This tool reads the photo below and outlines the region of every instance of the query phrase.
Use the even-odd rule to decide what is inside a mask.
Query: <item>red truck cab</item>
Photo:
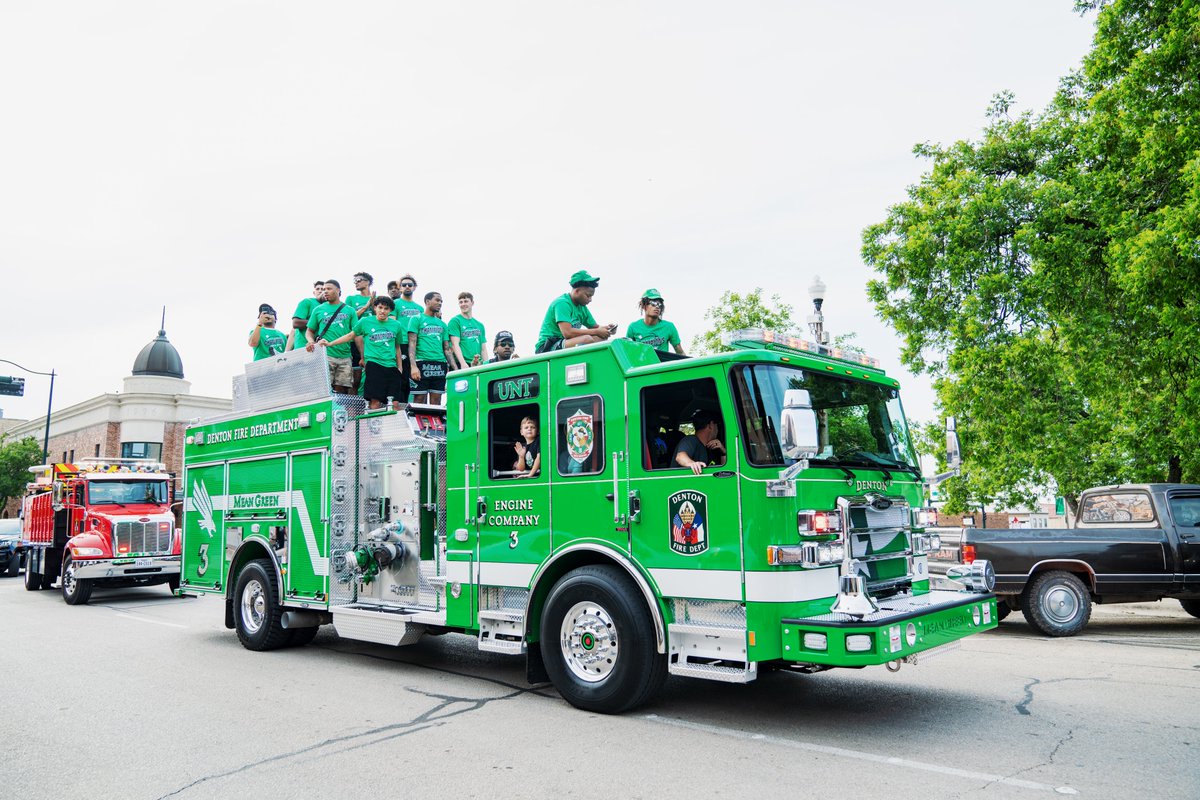
[[[161,463],[123,459],[92,459],[72,464],[49,464],[29,468],[36,478],[28,485],[23,504],[23,546],[27,554],[25,586],[28,590],[48,589],[57,577],[66,603],[86,604],[94,587],[168,584],[172,591],[178,589],[181,540],[172,509],[172,477]]]

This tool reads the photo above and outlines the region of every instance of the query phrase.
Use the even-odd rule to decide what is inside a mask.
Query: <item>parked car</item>
[[[1070,529],[954,529],[941,532],[942,549],[930,558],[930,571],[936,573],[955,563],[969,564],[978,559],[987,559],[995,568],[999,619],[1012,610],[1021,610],[1031,626],[1047,636],[1072,636],[1085,629],[1093,603],[1143,602],[1175,597],[1188,614],[1200,618],[1200,485],[1168,484],[1137,484],[1091,488],[1080,495],[1079,520]]]
[[[20,519],[0,519],[0,574],[14,576],[18,574],[23,560],[21,549],[22,526]]]

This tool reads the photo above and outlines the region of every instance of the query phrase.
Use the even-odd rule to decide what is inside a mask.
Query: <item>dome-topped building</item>
[[[165,326],[160,329],[156,338],[142,349],[135,359],[131,375],[136,376],[157,376],[184,379],[182,362],[178,352],[166,337]]]

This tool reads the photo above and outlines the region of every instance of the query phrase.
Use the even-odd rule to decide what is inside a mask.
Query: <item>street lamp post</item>
[[[54,380],[56,372],[52,369],[49,373],[31,370],[13,362],[8,360],[0,359],[0,362],[10,364],[27,373],[39,375],[48,375],[50,379],[49,395],[47,409],[43,446],[43,460],[48,463],[49,460],[48,443],[53,394]]]
[[[822,308],[825,297],[826,286],[817,275],[808,290],[813,301],[814,313],[808,316],[807,323],[815,341],[823,348],[829,344],[829,335],[824,329],[824,320]]]

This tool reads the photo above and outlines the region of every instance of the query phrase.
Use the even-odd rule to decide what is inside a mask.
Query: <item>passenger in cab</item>
[[[674,459],[677,465],[691,469],[695,475],[700,475],[707,466],[722,466],[726,460],[726,448],[719,439],[719,427],[716,417],[711,413],[702,409],[695,412],[691,419],[695,433],[684,437],[675,450]]]
[[[520,427],[520,435],[524,441],[518,441],[513,445],[518,457],[514,465],[514,470],[522,474],[515,476],[521,478],[529,478],[536,477],[540,471],[541,458],[538,434],[538,423],[534,418],[526,416],[522,419]]]

